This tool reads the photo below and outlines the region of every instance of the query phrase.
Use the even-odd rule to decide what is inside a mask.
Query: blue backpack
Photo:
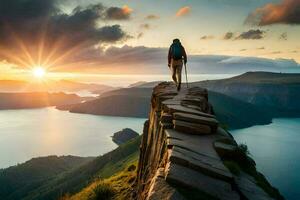
[[[174,60],[178,60],[182,59],[182,47],[180,43],[173,43],[172,46],[172,57]]]

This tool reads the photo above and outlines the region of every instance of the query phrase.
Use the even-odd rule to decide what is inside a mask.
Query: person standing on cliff
[[[186,52],[179,39],[174,39],[172,44],[169,49],[168,58],[168,65],[172,72],[172,78],[176,85],[177,89],[177,91],[180,91],[181,87],[181,79],[183,63],[183,61],[185,65],[187,62],[187,57]]]

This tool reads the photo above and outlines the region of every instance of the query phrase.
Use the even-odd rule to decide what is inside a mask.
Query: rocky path
[[[213,113],[213,107],[209,104],[207,90],[198,87],[194,87],[189,89],[184,88],[178,94],[173,83],[162,83],[154,88],[151,103],[151,112],[149,116],[149,120],[145,123],[144,133],[142,141],[140,158],[138,172],[138,199],[156,200],[179,199],[213,199],[228,200],[247,199],[251,200],[272,199],[267,193],[258,186],[252,177],[244,173],[237,175],[232,174],[228,168],[223,164],[223,156],[230,154],[235,152],[238,146],[230,134],[221,128]]]

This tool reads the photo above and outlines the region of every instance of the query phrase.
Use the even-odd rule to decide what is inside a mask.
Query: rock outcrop
[[[244,172],[242,170],[235,174],[223,163],[237,158],[231,155],[239,155],[239,147],[230,134],[219,126],[219,122],[215,118],[213,109],[208,100],[208,94],[206,89],[195,87],[188,89],[184,89],[178,93],[175,88],[174,84],[165,82],[160,84],[154,88],[151,101],[151,111],[149,116],[149,120],[145,122],[144,130],[140,152],[137,180],[137,195],[139,200],[198,199],[217,199],[224,200],[247,199],[252,200],[273,199],[265,190],[259,187],[255,178]],[[245,154],[241,153],[243,158],[251,164],[256,164]],[[270,190],[277,190],[268,185]]]
[[[113,134],[112,138],[113,142],[114,142],[118,145],[124,144],[125,143],[134,138],[139,136],[139,134],[133,130],[129,128],[126,128]]]

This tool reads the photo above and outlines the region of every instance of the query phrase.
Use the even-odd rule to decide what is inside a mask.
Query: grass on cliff
[[[27,188],[22,193],[22,198],[17,198],[20,196],[14,196],[21,191],[16,191],[2,199],[9,200],[21,199],[24,200],[43,200],[66,199],[70,196],[77,193],[82,191],[82,189],[88,186],[96,180],[104,180],[118,173],[127,168],[129,164],[137,162],[138,158],[141,136],[140,136],[120,146],[114,150],[96,158],[89,162],[76,168],[59,175],[46,182],[42,184],[35,185],[35,187]]]
[[[138,155],[132,157],[131,162],[127,163],[127,167],[122,171],[109,178],[105,179],[97,179],[82,190],[78,193],[72,196],[67,195],[60,200],[117,200],[134,199],[135,194],[134,191],[137,169]]]

